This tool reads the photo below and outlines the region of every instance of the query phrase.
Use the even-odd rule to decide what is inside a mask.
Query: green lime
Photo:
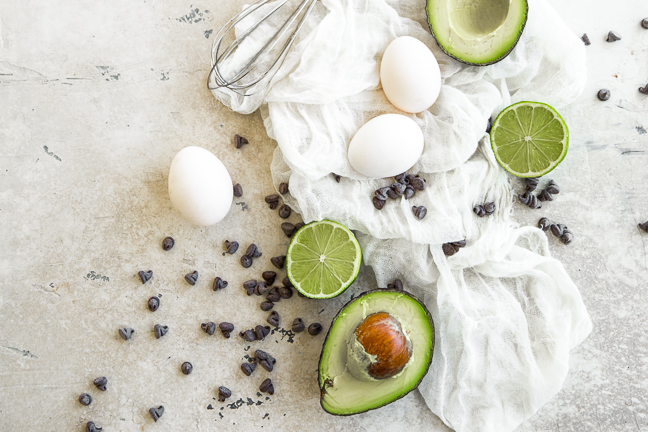
[[[362,255],[360,247],[353,233],[343,225],[329,220],[323,220],[305,225],[294,235],[287,251],[286,260],[287,276],[295,288],[304,295],[311,298],[331,298],[340,294],[351,285],[359,273]]]
[[[562,118],[551,106],[537,102],[519,102],[508,107],[499,114],[492,127],[490,135],[492,148],[497,160],[504,169],[515,176],[529,178],[542,176],[553,170],[564,158],[568,149],[569,134],[567,126]]]

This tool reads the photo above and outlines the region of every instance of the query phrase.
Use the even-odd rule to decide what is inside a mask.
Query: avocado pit
[[[363,381],[370,381],[386,379],[398,375],[406,366],[412,356],[412,342],[404,331],[398,319],[386,312],[377,312],[367,316],[356,328],[351,339],[348,343],[347,358],[347,367],[350,373],[357,379]]]

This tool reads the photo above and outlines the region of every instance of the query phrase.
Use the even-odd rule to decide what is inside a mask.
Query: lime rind
[[[306,297],[322,299],[335,297],[343,292],[354,282],[358,275],[362,258],[361,250],[356,238],[350,230],[339,223],[328,220],[322,220],[307,224],[294,234],[287,251],[286,265],[287,275],[294,287]],[[320,262],[320,255],[326,256],[324,262]],[[312,244],[314,248],[307,246]],[[335,288],[326,290],[330,287]]]
[[[547,174],[562,162],[568,150],[569,140],[569,133],[566,123],[557,111],[552,107],[546,104],[538,102],[523,101],[509,106],[500,113],[493,124],[490,135],[492,149],[498,163],[508,172],[518,177],[525,178],[539,177]],[[542,138],[534,138],[533,141],[541,143],[542,147],[526,145],[519,145],[524,141],[521,136],[534,136],[542,132]],[[500,125],[505,118],[507,125]],[[517,121],[511,122],[513,115]],[[519,168],[526,167],[524,171]]]

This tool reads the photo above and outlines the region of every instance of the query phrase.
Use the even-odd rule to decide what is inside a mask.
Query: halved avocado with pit
[[[434,327],[430,313],[416,297],[404,291],[387,289],[379,289],[364,293],[344,306],[333,320],[326,338],[320,358],[319,367],[319,385],[321,392],[320,403],[324,410],[333,415],[350,415],[364,412],[381,407],[403,397],[418,386],[428,370],[432,360],[434,344]],[[363,364],[363,359],[367,361],[366,366],[377,357],[368,354],[362,349],[359,355],[352,343],[357,342],[355,332],[368,316],[388,315],[395,320],[407,341],[407,345],[412,351],[406,364],[393,376],[381,379],[375,379],[369,375],[360,376],[357,371]]]
[[[464,63],[483,66],[498,62],[505,58],[513,49],[521,36],[527,21],[528,11],[528,0],[427,0],[426,9],[429,27],[440,48],[450,56]]]

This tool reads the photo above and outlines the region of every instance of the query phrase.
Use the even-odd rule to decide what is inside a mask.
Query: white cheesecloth
[[[307,221],[333,219],[354,230],[362,247],[365,264],[372,267],[380,287],[400,277],[406,289],[423,300],[433,316],[436,337],[432,367],[418,389],[431,410],[456,432],[507,432],[516,428],[559,391],[568,371],[569,351],[584,340],[593,327],[578,291],[560,262],[550,257],[545,233],[534,227],[517,228],[511,218],[513,195],[506,172],[496,163],[485,131],[488,119],[513,102],[525,100],[545,102],[559,109],[580,96],[586,79],[584,44],[572,34],[545,0],[529,0],[529,18],[522,37],[513,52],[501,62],[485,67],[466,66],[448,57],[439,49],[427,28],[424,0],[323,0],[317,4],[281,69],[264,92],[246,99],[227,90],[213,91],[216,98],[237,112],[250,113],[260,108],[269,136],[278,142],[271,168],[276,189],[281,182],[290,182],[290,194],[283,199]],[[347,146],[356,131],[371,118],[384,113],[403,113],[389,103],[380,87],[379,70],[381,55],[392,40],[405,34],[417,38],[429,47],[439,62],[443,83],[438,101],[426,112],[409,116],[422,128],[426,145],[421,159],[407,172],[421,175],[429,185],[410,199],[388,200],[382,211],[375,210],[371,200],[375,189],[392,184],[393,179],[369,179],[353,170],[347,159]],[[264,23],[234,54],[232,65],[256,51],[259,43],[254,34],[267,34],[277,22]],[[498,208],[493,216],[478,219],[472,210],[475,205],[494,200]],[[442,243],[466,239],[468,245],[455,255],[447,258],[441,250]],[[424,205],[429,212],[423,220],[415,219],[411,206]],[[343,176],[338,184],[330,173]]]

